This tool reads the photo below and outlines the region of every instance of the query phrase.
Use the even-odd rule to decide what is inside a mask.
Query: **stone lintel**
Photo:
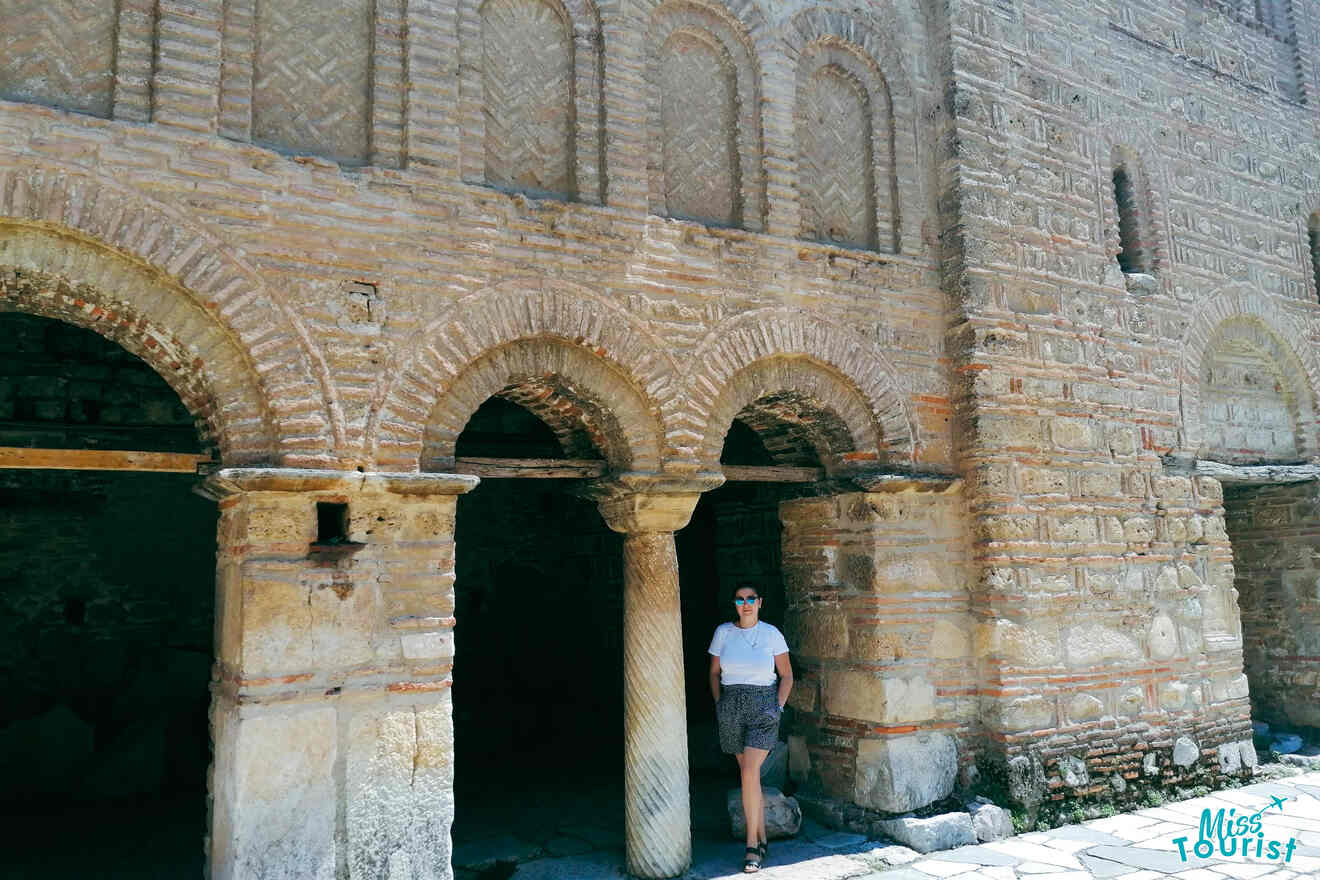
[[[582,494],[596,502],[607,525],[614,531],[625,534],[656,532],[674,532],[686,526],[702,493],[720,486],[724,481],[723,475],[715,473],[699,473],[687,478],[653,474],[625,473],[589,484]]]
[[[463,494],[476,487],[480,481],[478,477],[458,474],[414,472],[365,472],[290,468],[224,468],[210,475],[196,490],[199,494],[216,501],[232,496],[252,492],[276,492],[299,493],[322,492],[355,493],[383,493],[418,496]]]

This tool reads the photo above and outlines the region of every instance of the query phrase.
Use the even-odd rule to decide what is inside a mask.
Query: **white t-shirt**
[[[759,621],[754,628],[742,629],[730,622],[719,625],[707,653],[720,657],[721,681],[722,685],[735,685],[739,684],[765,686],[774,684],[776,680],[774,657],[789,650],[783,635],[774,625]]]

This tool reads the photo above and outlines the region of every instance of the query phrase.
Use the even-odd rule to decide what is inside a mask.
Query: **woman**
[[[745,584],[736,588],[733,595],[737,620],[718,626],[708,651],[711,656],[710,685],[715,701],[721,747],[726,754],[734,755],[740,768],[742,801],[747,828],[744,872],[758,872],[768,852],[760,777],[762,764],[777,741],[779,720],[793,684],[793,678],[786,642],[777,627],[759,620],[761,601],[754,587]]]

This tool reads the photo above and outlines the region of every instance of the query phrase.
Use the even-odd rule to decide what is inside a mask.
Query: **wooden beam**
[[[91,449],[41,449],[18,447],[0,447],[0,469],[45,469],[68,470],[135,471],[196,474],[198,464],[211,461],[210,457],[193,454]]]
[[[1226,484],[1247,485],[1265,485],[1304,482],[1320,478],[1320,467],[1314,464],[1276,465],[1233,465],[1207,460],[1197,460],[1195,470],[1195,474],[1213,477]]]
[[[457,473],[475,475],[485,479],[514,478],[592,479],[606,475],[607,462],[596,460],[549,459],[520,459],[461,457],[456,460],[455,469]],[[724,466],[722,470],[729,482],[813,482],[823,479],[825,473],[820,468],[768,466],[764,467]]]
[[[211,462],[208,457],[193,454],[91,449],[44,449],[20,447],[0,447],[0,469],[47,469],[162,472],[195,474],[199,463]],[[464,457],[456,459],[455,472],[490,479],[519,478],[565,479],[594,479],[606,475],[607,463],[599,460],[553,459],[527,459]],[[764,467],[724,466],[723,471],[728,482],[774,482],[793,483],[814,482],[824,478],[823,470],[818,468],[768,466]]]
[[[475,475],[484,479],[497,478],[540,478],[563,479],[587,479],[601,477],[606,472],[607,462],[596,460],[550,459],[519,459],[462,457],[456,459],[455,471],[460,474]]]
[[[780,466],[736,466],[724,465],[722,470],[728,482],[780,482],[805,483],[821,481],[824,477],[824,471],[820,468]]]

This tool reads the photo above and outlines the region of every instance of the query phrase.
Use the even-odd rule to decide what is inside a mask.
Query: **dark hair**
[[[756,592],[758,598],[760,598],[760,590],[754,583],[748,582],[741,582],[733,587],[730,593],[730,598],[737,598],[737,593],[743,589],[750,589]]]

